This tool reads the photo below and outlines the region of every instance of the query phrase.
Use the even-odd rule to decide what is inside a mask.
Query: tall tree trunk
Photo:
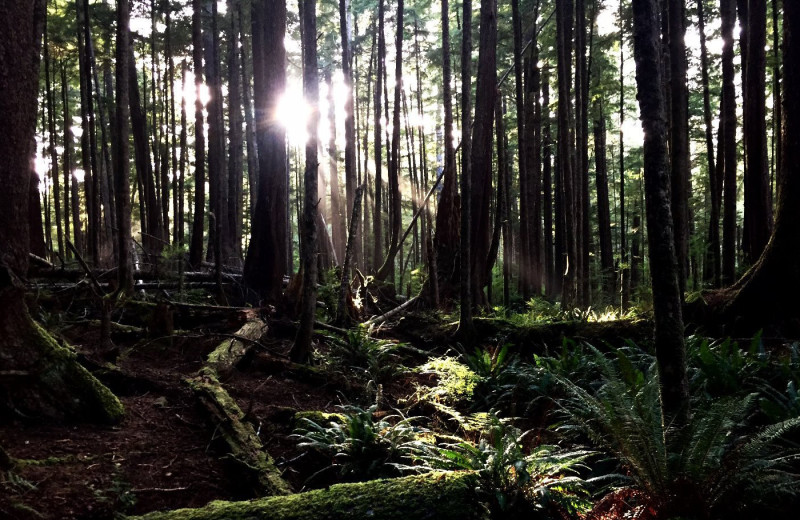
[[[586,99],[588,92],[587,86],[588,82],[586,23],[586,0],[576,0],[575,5],[575,140],[575,167],[574,172],[576,256],[576,303],[585,308],[589,306],[589,263],[590,243],[588,233],[589,211],[588,176],[588,105]]]
[[[56,148],[56,130],[55,123],[56,119],[55,110],[55,94],[52,87],[51,74],[55,74],[52,66],[48,41],[48,33],[47,24],[45,20],[44,47],[45,93],[47,104],[47,115],[49,139],[48,151],[50,155],[50,174],[53,185],[52,193],[53,193],[54,214],[57,233],[57,237],[58,255],[65,255],[62,225],[60,181],[59,179],[60,173],[58,166],[58,154]]]
[[[520,286],[523,300],[527,301],[530,297],[532,291],[531,284],[531,250],[528,213],[530,209],[529,192],[527,186],[529,179],[525,153],[527,136],[526,127],[523,91],[522,31],[521,24],[522,24],[519,6],[519,0],[511,0],[512,11],[515,93],[517,121],[518,151],[518,167],[520,198],[519,204],[520,248]],[[534,32],[536,22],[534,16]]]
[[[442,171],[442,190],[437,209],[434,244],[437,268],[438,287],[436,289],[441,299],[448,300],[455,297],[453,281],[458,279],[457,259],[459,244],[459,229],[460,217],[457,204],[456,155],[453,139],[453,128],[454,124],[451,86],[452,76],[450,46],[449,13],[449,0],[442,0],[442,10],[441,14],[443,59],[442,66],[442,87],[444,151],[444,167]]]
[[[390,218],[390,243],[389,252],[378,274],[378,279],[394,278],[394,255],[397,251],[399,238],[402,231],[402,215],[401,196],[399,187],[400,175],[400,119],[402,80],[402,64],[403,60],[402,49],[404,27],[403,26],[403,14],[404,0],[398,0],[397,7],[395,73],[394,98],[393,105],[391,147],[391,152],[388,175],[390,208],[389,214]]]
[[[74,201],[71,202],[72,153],[73,135],[71,128],[72,123],[69,106],[70,106],[69,89],[67,78],[67,73],[65,64],[62,61],[61,74],[62,106],[64,140],[63,163],[64,199],[64,210],[65,236],[66,240],[70,240],[71,230],[70,219],[78,214],[74,209]],[[81,242],[80,237],[79,220],[75,219],[76,227],[75,234],[72,240],[73,245],[80,251]]]
[[[612,301],[614,293],[613,256],[611,233],[611,227],[606,149],[606,124],[602,98],[594,101],[595,115],[593,130],[594,131],[595,175],[597,198],[598,225],[601,262],[601,272],[603,292],[604,296]]]
[[[241,265],[242,253],[242,206],[243,158],[242,99],[242,87],[238,47],[240,30],[238,12],[239,0],[228,0],[228,10],[230,17],[230,27],[228,47],[228,122],[229,126],[228,141],[229,148],[227,170],[227,185],[228,201],[227,214],[222,217],[227,219],[224,232],[228,237],[228,241],[232,258],[236,264]]]
[[[204,42],[206,79],[210,95],[208,106],[208,174],[211,211],[215,216],[214,225],[209,234],[213,244],[215,267],[217,273],[221,272],[221,266],[226,264],[230,256],[230,247],[231,236],[227,233],[228,197],[227,173],[225,167],[225,139],[223,115],[223,101],[221,75],[220,69],[217,0],[207,0],[211,16],[210,24],[205,27]]]
[[[576,304],[577,260],[577,252],[574,175],[573,162],[575,156],[574,139],[571,129],[572,119],[570,94],[571,77],[573,4],[572,0],[556,3],[557,31],[558,71],[558,158],[563,195],[565,242],[565,263],[562,293],[562,307],[569,310]]]
[[[328,87],[328,104],[329,140],[327,144],[329,161],[329,173],[331,196],[331,215],[332,237],[337,259],[340,264],[344,260],[347,237],[346,226],[347,218],[344,214],[344,208],[342,207],[341,192],[339,184],[338,157],[336,146],[336,109],[332,76],[328,74],[326,80]]]
[[[560,285],[555,268],[553,245],[553,204],[552,171],[551,165],[552,147],[550,117],[550,78],[549,73],[546,68],[542,78],[542,103],[543,109],[542,132],[543,136],[542,167],[543,175],[542,179],[543,217],[544,232],[543,234],[544,260],[545,293],[549,298],[561,292],[557,289]]]
[[[373,270],[379,269],[383,256],[383,239],[382,180],[381,175],[383,143],[381,121],[381,96],[383,87],[385,60],[384,19],[384,0],[378,0],[378,48],[374,97],[374,152],[375,178],[373,226]]]
[[[310,356],[317,295],[317,235],[316,222],[318,199],[317,171],[318,167],[317,149],[318,145],[317,133],[319,121],[318,102],[318,80],[316,39],[317,35],[316,16],[316,0],[302,0],[302,12],[301,16],[303,49],[303,88],[306,101],[311,108],[311,115],[308,120],[307,127],[309,137],[306,144],[305,159],[303,218],[301,232],[302,296],[300,322],[294,344],[290,352],[290,358],[296,362],[306,362]]]
[[[770,237],[772,226],[772,214],[768,162],[766,107],[766,30],[767,10],[766,1],[752,1],[749,6],[748,27],[748,46],[745,59],[748,73],[744,80],[747,94],[744,101],[744,131],[746,162],[744,189],[744,228],[743,245],[746,261],[751,265],[758,260]]]
[[[31,155],[36,116],[41,40],[46,12],[46,1],[17,0],[4,3],[0,26],[0,61],[4,68],[0,78],[0,126],[5,130],[0,144],[0,182],[4,186],[0,193],[0,364],[8,374],[19,373],[23,375],[0,382],[0,409],[4,415],[14,412],[55,418],[92,419],[115,423],[122,419],[123,409],[119,401],[78,363],[72,351],[57,344],[53,338],[32,320],[25,305],[23,280],[27,274],[29,247],[29,218],[28,211]]]
[[[624,29],[620,29],[620,57],[619,80],[619,161],[620,188],[619,193],[620,219],[619,223],[620,233],[620,261],[621,309],[627,310],[630,299],[630,291],[627,244],[627,226],[625,196],[625,187],[626,183],[625,172],[625,157],[624,134],[625,109],[624,80]],[[621,20],[623,13],[623,4],[620,3],[619,15]]]
[[[667,168],[667,131],[665,106],[661,88],[661,68],[659,62],[660,47],[658,30],[656,0],[633,0],[634,30],[634,48],[636,63],[636,78],[641,117],[644,134],[644,169],[648,235],[655,322],[655,344],[659,381],[662,415],[668,453],[673,453],[672,449],[680,435],[673,434],[687,424],[689,417],[689,390],[687,374],[679,274],[672,229],[673,222],[669,196],[669,174]]]
[[[357,162],[356,153],[356,133],[354,111],[354,85],[352,65],[353,61],[351,46],[351,17],[349,13],[350,0],[339,0],[340,27],[341,37],[343,82],[346,93],[344,108],[345,149],[344,153],[346,205],[345,211],[347,220],[354,214],[354,201],[356,188],[359,184],[356,177]],[[361,240],[358,226],[353,228],[355,235],[353,256],[356,265],[360,265],[361,251]]]
[[[249,211],[247,215],[250,219],[254,219],[258,188],[258,150],[256,142],[256,124],[253,113],[254,109],[253,102],[253,96],[251,92],[251,75],[248,67],[250,63],[248,51],[252,42],[248,38],[248,32],[244,27],[244,20],[242,12],[242,2],[237,2],[237,10],[241,40],[241,67],[243,95],[247,160],[249,207]]]
[[[149,144],[146,114],[141,105],[135,58],[133,48],[129,46],[129,55],[128,59],[129,69],[128,77],[129,81],[128,91],[129,95],[131,126],[133,137],[136,169],[144,192],[139,195],[145,202],[145,221],[143,221],[142,240],[149,262],[155,267],[163,247],[162,226],[162,214],[156,191],[155,176],[152,165]]]
[[[685,0],[669,0],[669,52],[671,108],[670,140],[671,190],[673,226],[676,254],[678,261],[678,279],[682,298],[685,293],[689,262],[689,177],[691,172],[689,156],[689,121],[685,35],[686,29]]]
[[[728,292],[731,298],[724,310],[723,319],[724,323],[735,323],[737,332],[751,334],[762,328],[768,335],[779,334],[788,337],[797,335],[800,328],[798,317],[800,310],[796,296],[800,283],[800,264],[796,261],[800,253],[800,243],[796,238],[796,224],[800,216],[800,124],[800,100],[796,96],[786,95],[783,100],[784,131],[783,156],[781,163],[783,170],[778,176],[779,182],[776,217],[773,234],[759,260]],[[796,65],[800,60],[800,4],[787,0],[784,4],[783,31],[784,40],[783,52],[784,89],[786,93],[796,92],[800,87],[800,71]]]
[[[705,269],[704,279],[708,282],[712,282],[715,287],[719,286],[721,271],[721,260],[719,226],[721,194],[717,188],[719,184],[718,179],[721,173],[715,161],[713,136],[712,117],[709,82],[709,62],[706,42],[705,27],[704,0],[697,0],[698,26],[701,55],[701,78],[703,93],[703,112],[705,128],[706,151],[708,167],[711,205],[709,217],[708,246],[706,258],[704,263]]]
[[[283,278],[287,271],[287,236],[289,232],[287,227],[288,203],[285,194],[289,182],[284,127],[268,115],[275,113],[286,84],[286,54],[282,44],[286,31],[286,0],[260,0],[253,8],[253,69],[256,110],[258,154],[259,164],[258,195],[244,270],[244,282],[269,301],[277,301],[281,291]]]
[[[192,231],[189,255],[189,265],[195,269],[200,267],[203,255],[205,208],[205,185],[206,181],[205,168],[205,160],[206,150],[204,126],[202,93],[203,77],[203,56],[202,37],[201,0],[192,0],[192,52],[195,83],[195,183]]]
[[[722,261],[722,284],[727,285],[734,283],[736,267],[736,213],[737,193],[736,94],[734,83],[733,46],[733,30],[735,22],[735,0],[720,0],[721,31],[723,40],[722,57],[722,118],[724,122],[723,131],[723,171],[724,189]]]
[[[117,0],[117,25],[115,58],[116,62],[115,129],[114,164],[118,237],[118,287],[122,293],[131,293],[133,289],[133,274],[131,254],[131,209],[129,177],[130,166],[129,161],[129,93],[131,68],[129,59],[132,55],[129,26],[130,17],[128,0]]]
[[[471,183],[467,192],[471,198],[467,213],[471,231],[468,251],[471,257],[471,267],[473,304],[487,307],[488,303],[484,289],[490,282],[491,267],[487,253],[490,249],[491,233],[491,219],[490,210],[492,190],[492,157],[493,153],[492,140],[497,84],[496,58],[497,38],[497,0],[482,0],[480,12],[480,31],[479,52],[475,104],[475,114],[471,145],[470,167]]]
[[[471,186],[472,182],[471,165],[472,152],[471,127],[471,85],[472,41],[472,0],[462,0],[462,10],[461,87],[461,103],[462,165],[460,183],[461,196],[459,256],[460,266],[459,272],[460,298],[460,310],[458,330],[457,334],[461,336],[466,343],[474,334],[474,327],[472,319],[472,296],[471,287],[472,283],[471,234]]]

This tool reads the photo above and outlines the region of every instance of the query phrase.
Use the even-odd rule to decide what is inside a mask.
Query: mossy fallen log
[[[214,501],[202,508],[150,513],[137,519],[142,520],[235,520],[261,519],[280,520],[404,520],[467,520],[479,517],[482,509],[478,503],[474,490],[477,478],[474,473],[464,472],[449,473],[432,473],[393,479],[387,479],[356,483],[334,485],[329,488],[286,496],[239,502]]]
[[[266,333],[267,329],[266,323],[260,319],[252,319],[244,324],[232,337],[224,340],[209,355],[207,359],[207,366],[212,368],[219,374],[223,376],[231,372],[246,354],[249,349]]]

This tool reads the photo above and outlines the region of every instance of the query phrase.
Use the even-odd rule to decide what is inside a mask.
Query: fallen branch
[[[407,309],[411,307],[417,300],[420,296],[415,296],[402,304],[394,308],[379,316],[377,316],[363,323],[363,325],[367,326],[371,326],[379,324],[403,312]]]

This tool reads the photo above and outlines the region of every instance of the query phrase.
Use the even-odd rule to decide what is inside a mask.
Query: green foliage
[[[748,424],[759,400],[756,394],[695,401],[690,423],[681,431],[670,434],[676,445],[665,444],[665,428],[661,420],[658,382],[653,364],[642,371],[641,364],[619,352],[615,361],[599,354],[598,365],[602,370],[602,384],[597,388],[585,388],[563,377],[559,378],[570,396],[562,404],[568,418],[561,429],[585,434],[591,442],[617,459],[624,480],[629,480],[646,494],[653,507],[672,515],[686,515],[718,518],[737,512],[731,508],[766,507],[779,499],[800,494],[800,483],[791,468],[800,458],[798,446],[785,443],[782,437],[800,425],[800,418],[779,422],[757,431]]]
[[[335,470],[340,478],[345,481],[368,480],[385,477],[392,477],[425,470],[425,466],[413,465],[414,461],[426,451],[426,443],[419,437],[428,430],[413,425],[415,417],[406,418],[399,415],[391,415],[375,419],[376,406],[364,409],[353,406],[342,406],[342,420],[331,420],[325,425],[306,418],[301,419],[293,437],[299,440],[298,446],[322,454],[330,460],[330,464],[310,477],[309,481],[326,472]]]
[[[584,468],[583,462],[591,453],[587,451],[563,452],[552,446],[540,446],[527,450],[525,446],[525,439],[529,432],[523,433],[508,421],[500,419],[495,414],[488,414],[484,432],[477,444],[464,441],[435,448],[427,458],[428,463],[435,468],[454,470],[470,470],[478,472],[480,484],[478,490],[493,516],[501,518],[512,512],[518,513],[536,509],[545,510],[555,506],[573,515],[587,508],[588,503],[582,480],[578,476],[578,471]]]
[[[369,330],[363,327],[357,327],[348,331],[344,337],[332,334],[327,336],[329,349],[327,353],[316,352],[325,371],[340,376],[344,375],[348,380],[372,392],[374,396],[380,393],[379,386],[385,383],[403,371],[401,351],[405,345],[372,337]]]
[[[464,404],[470,401],[480,377],[465,364],[460,362],[456,357],[445,357],[431,359],[416,370],[423,374],[434,374],[438,380],[437,385],[431,389],[417,389],[418,399],[448,405]]]

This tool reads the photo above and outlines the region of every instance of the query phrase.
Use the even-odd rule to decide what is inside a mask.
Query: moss
[[[314,519],[337,520],[355,519],[390,520],[466,520],[478,517],[480,511],[474,491],[477,479],[474,473],[459,472],[455,473],[432,473],[401,478],[370,481],[362,483],[334,485],[327,489],[280,497],[241,502],[213,502],[202,508],[152,513],[139,518],[145,520],[240,520],[263,518],[274,520],[310,520]]]
[[[32,320],[32,326],[29,341],[40,356],[38,372],[40,390],[62,414],[73,418],[93,419],[112,424],[118,423],[124,415],[124,409],[118,398],[83,367],[79,364],[73,351],[57,343],[52,336]]]
[[[315,423],[322,426],[326,426],[332,423],[344,424],[345,420],[344,414],[336,413],[331,413],[320,411],[312,410],[310,411],[299,411],[294,414],[292,424],[294,429],[298,427],[304,419]]]
[[[225,442],[230,452],[230,457],[242,472],[251,476],[257,491],[270,495],[281,495],[290,493],[290,486],[283,479],[272,458],[264,450],[261,442],[251,425],[243,420],[244,414],[235,401],[222,386],[209,367],[204,367],[203,375],[187,381],[211,415],[211,419],[215,426],[216,432]]]
[[[61,457],[52,456],[44,459],[16,459],[16,462],[19,467],[44,467],[62,464],[78,463],[82,463],[96,459],[96,456],[90,456],[82,457],[72,454],[61,456]]]

